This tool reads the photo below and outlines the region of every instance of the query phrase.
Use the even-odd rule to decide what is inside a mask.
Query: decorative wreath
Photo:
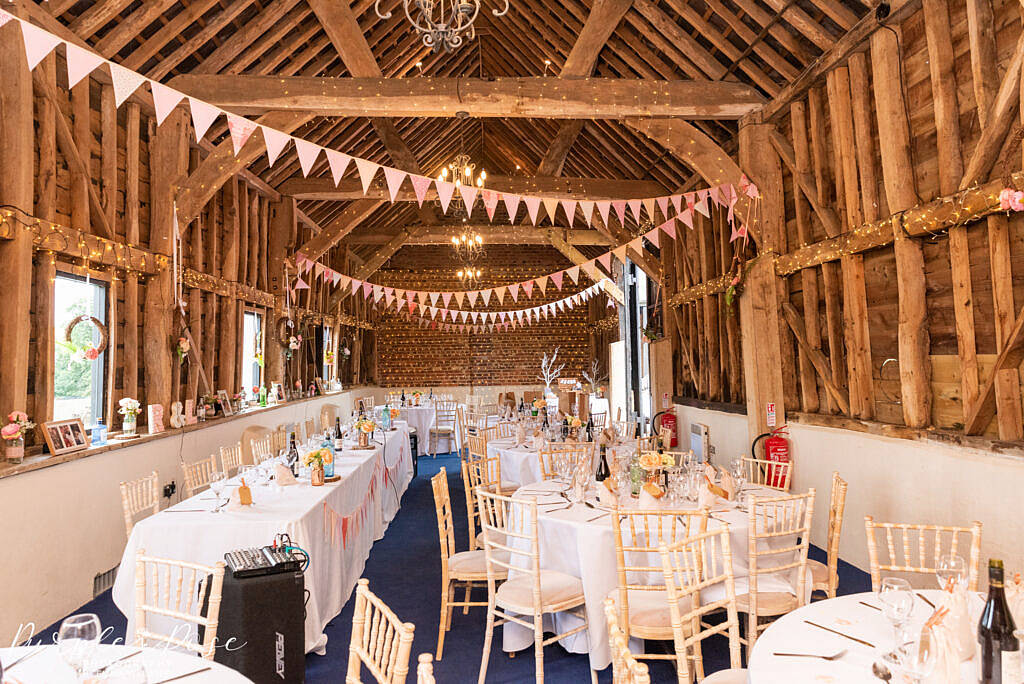
[[[288,316],[282,316],[277,321],[275,325],[277,342],[286,350],[289,346],[289,339],[292,335],[291,330],[294,326],[294,324]]]
[[[72,337],[73,330],[78,324],[88,322],[100,333],[100,340],[98,345],[88,347],[82,350],[87,360],[95,360],[106,348],[108,344],[108,332],[106,326],[98,319],[89,315],[81,315],[72,319],[67,325],[65,331],[65,341],[69,346],[73,346]]]

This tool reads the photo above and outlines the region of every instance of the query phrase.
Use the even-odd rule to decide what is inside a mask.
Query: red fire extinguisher
[[[789,445],[786,436],[787,425],[783,425],[769,432],[758,436],[752,444],[751,451],[752,456],[756,458],[756,447],[759,441],[764,438],[764,460],[779,463],[790,463]],[[766,475],[766,482],[769,486],[782,487],[785,483],[785,473],[783,468],[779,468],[769,465]]]
[[[660,433],[664,427],[672,431],[672,436],[667,447],[676,447],[678,443],[677,419],[671,409],[656,414],[652,420],[656,432]]]

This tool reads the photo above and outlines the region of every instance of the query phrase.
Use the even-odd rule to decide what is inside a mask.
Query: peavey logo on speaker
[[[285,654],[285,638],[283,634],[279,632],[275,632],[276,636],[275,645],[276,671],[277,675],[283,680],[285,677],[285,662],[284,658]]]

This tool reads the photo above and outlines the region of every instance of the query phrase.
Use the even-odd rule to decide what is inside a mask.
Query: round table
[[[773,684],[780,681],[823,682],[838,684],[878,681],[872,674],[872,663],[892,648],[894,636],[892,627],[882,614],[877,596],[873,593],[865,592],[811,603],[776,620],[757,640],[748,663],[750,684]],[[918,597],[914,602],[910,625],[915,628],[922,626],[934,609]],[[776,656],[775,653],[809,653],[831,655],[845,649],[847,653],[832,662],[816,658]],[[968,611],[975,625],[985,601],[979,594],[969,594]],[[961,664],[961,682],[975,682],[975,660]],[[870,647],[811,625],[807,621],[830,628],[872,644]],[[942,592],[938,590],[915,591],[937,605]],[[928,684],[938,684],[942,681],[934,675],[924,680]]]
[[[99,645],[92,659],[94,670],[110,664],[119,659],[141,663],[145,670],[148,684],[155,684],[190,673],[196,674],[174,681],[184,684],[251,684],[251,680],[223,665],[183,652],[156,647],[141,648],[129,646]],[[62,659],[55,645],[7,648],[0,649],[0,660],[5,666],[4,681],[16,681],[25,684],[45,683],[50,684],[72,684],[77,681],[73,670]],[[30,656],[8,669],[10,663],[33,651],[41,651]],[[124,658],[138,651],[142,652],[129,658]]]
[[[523,486],[539,482],[544,479],[537,450],[531,446],[515,446],[515,437],[504,437],[490,440],[487,444],[487,455],[491,457],[498,456],[500,460],[502,482],[516,486]],[[609,450],[613,455],[618,449],[631,454],[635,449],[635,441],[631,441],[625,444],[610,447]],[[596,472],[599,462],[599,449],[594,448],[593,457],[593,472]],[[532,439],[527,436],[527,444],[532,443]]]
[[[516,498],[536,497],[538,504],[538,536],[541,568],[556,570],[581,579],[584,589],[589,629],[594,638],[591,642],[584,631],[560,640],[562,646],[572,653],[589,653],[592,669],[603,670],[611,661],[603,604],[604,598],[618,586],[617,565],[612,520],[607,508],[593,508],[584,504],[575,504],[568,508],[561,505],[544,505],[568,503],[560,493],[567,485],[556,481],[541,481],[522,487],[515,494]],[[714,508],[707,529],[719,528],[728,523],[737,595],[747,592],[749,516],[727,501]],[[533,643],[532,631],[510,622],[503,626],[503,650],[518,651],[528,647]],[[580,625],[578,618],[566,613],[558,613],[551,624],[552,615],[545,616],[545,631],[551,625],[558,634]],[[758,581],[760,591],[792,591],[795,583],[769,575],[760,575]],[[760,495],[774,495],[779,492],[758,487],[748,487],[746,491],[753,491]],[[794,540],[788,536],[775,542],[784,545],[792,544]],[[593,506],[599,506],[592,492],[586,498]],[[696,508],[696,504],[684,503],[677,508]],[[806,586],[809,599],[811,583],[808,571]],[[525,549],[526,540],[516,540]]]
[[[400,419],[407,421],[410,427],[415,428],[419,443],[419,450],[421,454],[425,454],[429,445],[429,430],[435,426],[436,418],[436,409],[433,403],[415,406],[398,407],[400,411]],[[461,449],[461,438],[457,426],[452,425],[452,439],[450,450],[457,451]],[[375,413],[379,420],[383,410],[383,405],[374,406]]]

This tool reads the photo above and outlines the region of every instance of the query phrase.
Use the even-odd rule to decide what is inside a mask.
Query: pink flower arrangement
[[[27,414],[21,411],[13,411],[8,416],[9,423],[0,430],[0,437],[6,440],[13,440],[23,438],[26,432],[35,427],[35,423],[29,420]]]
[[[1024,191],[1014,190],[1011,188],[1005,188],[999,193],[1000,208],[1005,211],[1010,211],[1019,212],[1024,211]]]
[[[99,355],[99,350],[95,347],[88,347],[84,352],[84,358],[90,361],[95,361]]]

